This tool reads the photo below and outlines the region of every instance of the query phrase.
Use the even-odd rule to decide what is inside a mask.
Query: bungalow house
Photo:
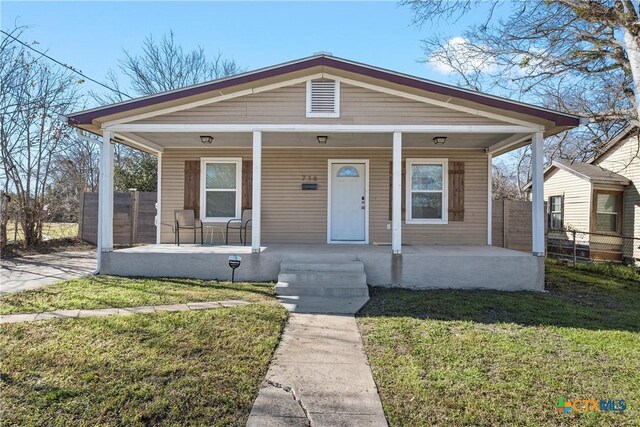
[[[632,263],[640,261],[640,197],[637,186],[640,185],[640,152],[639,131],[637,127],[631,125],[605,146],[603,150],[587,162],[566,162],[554,161],[544,174],[544,196],[548,203],[549,226],[551,230],[566,229],[579,231],[576,240],[581,256],[593,260],[622,261]],[[553,240],[573,239],[565,233],[551,232],[549,238]],[[553,244],[560,247],[560,241]]]
[[[544,238],[542,139],[579,125],[579,117],[318,53],[311,57],[181,89],[75,113],[68,118],[70,125],[101,136],[100,273],[151,276],[230,277],[227,257],[235,253],[243,258],[235,276],[242,280],[266,280],[295,281],[296,273],[309,283],[315,280],[341,282],[330,274],[358,272],[358,283],[415,287],[480,287],[506,289],[543,289]],[[114,250],[112,243],[113,146],[109,141],[130,145],[158,156],[157,245]],[[532,142],[538,180],[534,186],[533,245],[531,254],[491,247],[491,158]],[[246,245],[241,244],[235,230],[228,245],[185,245],[201,238],[189,231],[181,235],[181,246],[174,245],[174,213],[184,209],[193,210],[204,225],[206,244],[214,233],[221,234],[227,221],[251,212]]]

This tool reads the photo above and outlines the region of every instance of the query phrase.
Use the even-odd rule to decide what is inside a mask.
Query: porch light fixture
[[[324,135],[318,135],[317,138],[318,143],[321,144],[326,144],[328,139],[328,136]]]
[[[433,138],[433,140],[434,144],[438,145],[442,145],[445,144],[447,137],[445,136],[437,136]]]
[[[201,134],[200,139],[203,144],[210,144],[212,143],[214,138],[212,136],[208,135],[202,135]]]

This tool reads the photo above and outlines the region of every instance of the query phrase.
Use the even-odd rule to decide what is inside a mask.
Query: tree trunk
[[[630,68],[634,84],[634,97],[637,123],[640,123],[640,37],[633,35],[628,29],[624,28],[623,30],[624,34],[624,41],[627,54],[629,60]]]

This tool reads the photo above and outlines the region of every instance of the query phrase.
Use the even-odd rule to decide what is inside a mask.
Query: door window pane
[[[412,165],[412,190],[417,191],[441,191],[443,187],[443,165],[424,165]]]
[[[411,200],[411,217],[414,219],[442,219],[442,193],[413,193]]]
[[[236,163],[206,163],[206,189],[236,189]]]
[[[217,217],[230,218],[236,216],[235,208],[236,208],[236,191],[208,191],[206,194],[206,217]]]

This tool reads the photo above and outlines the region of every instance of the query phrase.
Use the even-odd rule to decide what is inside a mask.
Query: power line
[[[54,62],[70,70],[86,79],[114,92],[132,99],[130,95],[113,88],[101,82],[89,77],[73,67],[69,65],[63,63],[57,60],[43,52],[36,49],[20,40],[16,37],[10,34],[3,30],[0,30],[0,32],[4,34],[25,47]]]

